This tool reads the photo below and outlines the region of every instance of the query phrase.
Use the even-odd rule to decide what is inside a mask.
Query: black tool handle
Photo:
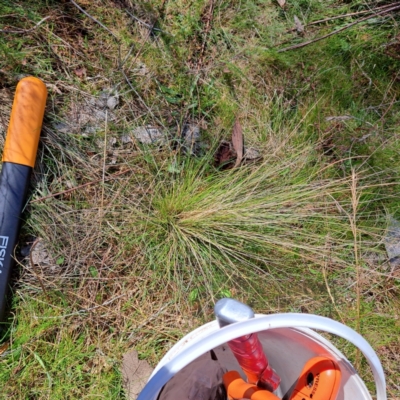
[[[3,164],[0,176],[0,321],[3,320],[6,307],[6,296],[12,268],[14,261],[14,249],[18,240],[19,231],[21,224],[21,215],[25,202],[25,198],[29,183],[32,167],[7,162]]]

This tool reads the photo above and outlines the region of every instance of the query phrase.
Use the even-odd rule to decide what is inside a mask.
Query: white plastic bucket
[[[232,324],[221,329],[217,321],[213,321],[198,328],[187,335],[172,347],[158,364],[145,387],[139,395],[138,400],[156,400],[161,389],[177,372],[202,355],[211,350],[215,351],[220,362],[228,369],[241,370],[233,356],[229,351],[221,351],[227,342],[238,337],[257,332],[270,364],[281,377],[281,385],[276,394],[282,397],[290,388],[299,376],[305,364],[312,356],[324,356],[331,357],[339,366],[342,374],[340,387],[337,400],[373,400],[362,380],[345,356],[331,343],[311,329],[318,329],[342,337],[358,347],[365,357],[372,371],[375,381],[377,400],[387,400],[385,379],[384,372],[378,357],[372,348],[364,338],[352,329],[340,323],[327,318],[314,315],[289,313],[285,314],[262,315],[257,314],[255,318]]]

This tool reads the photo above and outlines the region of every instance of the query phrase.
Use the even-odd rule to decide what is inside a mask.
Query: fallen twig
[[[132,170],[130,169],[125,169],[106,178],[101,178],[72,188],[67,190],[48,195],[38,199],[32,200],[31,199],[30,203],[35,203],[41,201],[61,195],[63,195],[74,191],[97,183],[108,181],[126,173]]]
[[[328,22],[339,19],[347,18],[348,17],[360,15],[370,13],[374,13],[372,14],[376,15],[376,11],[386,9],[394,6],[396,3],[386,5],[367,10],[360,11],[351,13],[343,14],[320,20],[312,21],[306,24],[305,27],[306,27],[323,23]],[[296,28],[292,28],[286,32],[292,32],[296,31]]]
[[[358,24],[374,17],[388,13],[392,11],[398,10],[400,9],[400,5],[398,5],[391,8],[385,9],[378,13],[375,13],[366,17],[360,19],[354,22],[334,31],[315,39],[305,42],[292,46],[278,50],[278,53],[285,52],[287,51],[305,47],[308,45],[312,44],[332,36],[343,31],[348,29]]]
[[[322,23],[327,22],[338,19],[347,18],[345,17],[355,16],[368,13],[372,13],[375,15],[377,15],[376,11],[385,9],[390,8],[396,6],[396,3],[391,3],[393,4],[390,4],[378,7],[372,9],[355,12],[332,17],[320,20],[309,22],[306,26],[319,24]]]
[[[44,22],[51,17],[49,15],[41,20],[33,27],[29,29],[25,29],[13,30],[4,29],[0,30],[0,33],[14,33],[12,34],[21,33],[28,33],[34,30],[38,27]]]
[[[165,32],[160,29],[155,27],[154,24],[149,24],[144,21],[140,19],[134,15],[129,11],[126,9],[125,8],[125,12],[133,19],[144,26],[150,30],[150,32],[155,31],[157,31],[165,33]]]
[[[198,59],[197,67],[197,71],[198,71],[202,68],[207,41],[209,33],[211,29],[213,17],[215,3],[214,0],[211,0],[210,2],[207,19],[205,28],[204,33],[204,37],[202,45]]]
[[[125,295],[123,294],[115,297],[95,306],[87,308],[80,309],[72,313],[55,316],[35,316],[36,319],[46,319],[44,320],[55,319],[64,318],[72,316],[80,315],[91,312],[92,311],[99,308],[102,308],[110,304],[116,300],[123,297]],[[108,311],[107,308],[106,311]]]
[[[99,25],[109,33],[119,42],[119,40],[117,36],[108,28],[98,20],[92,16],[75,2],[74,0],[70,0],[71,3],[83,13]]]

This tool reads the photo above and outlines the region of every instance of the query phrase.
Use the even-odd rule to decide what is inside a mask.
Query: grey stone
[[[117,143],[117,139],[114,137],[110,138],[108,141],[108,145],[112,147],[116,145]]]
[[[114,90],[110,88],[108,89],[104,89],[93,102],[93,99],[90,100],[91,104],[98,108],[103,109],[107,108],[111,110],[115,109],[119,103],[119,97],[118,92],[114,91]]]
[[[143,127],[138,127],[133,130],[132,132],[134,136],[140,143],[147,144],[165,144],[167,140],[167,137],[162,131],[157,128],[149,126],[141,126]]]
[[[95,118],[98,122],[102,122],[106,120],[106,112],[102,110],[97,109],[94,113]]]
[[[61,133],[67,133],[71,132],[71,128],[70,125],[64,122],[58,122],[53,125],[54,129],[60,132]]]
[[[261,158],[261,156],[260,151],[255,148],[251,147],[249,148],[245,148],[243,159],[246,160],[256,160],[260,158]]]
[[[99,129],[100,131],[100,127],[92,126],[93,125],[90,125],[86,126],[82,134],[82,135],[88,137],[86,136],[94,135]]]
[[[117,96],[112,96],[107,99],[107,106],[110,110],[114,110],[119,103],[119,97]]]
[[[32,244],[24,246],[23,246],[20,251],[21,256],[25,257],[29,256],[32,245]]]
[[[120,139],[123,145],[124,144],[132,143],[133,141],[130,135],[126,134],[127,135],[122,135]]]
[[[182,134],[182,138],[183,136],[185,146],[192,148],[195,144],[196,143],[200,141],[201,137],[200,128],[198,125],[192,124],[187,124],[183,126]]]
[[[389,261],[392,267],[392,268],[396,268],[400,266],[400,222],[393,217],[389,216],[388,226],[387,228],[386,235],[384,238],[384,244],[388,255]]]
[[[201,134],[200,127],[195,124],[185,124],[182,130],[182,134],[181,138],[182,138],[181,144],[183,149],[193,154],[197,154],[201,146]]]
[[[96,106],[100,108],[105,108],[107,105],[107,101],[109,97],[109,93],[106,90],[101,92],[96,100]]]
[[[47,265],[52,264],[52,261],[48,251],[44,243],[40,238],[31,249],[31,258],[34,265]]]

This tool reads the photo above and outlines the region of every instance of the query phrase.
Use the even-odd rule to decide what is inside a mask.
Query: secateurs
[[[304,367],[293,389],[290,394],[283,399],[292,400],[335,400],[339,391],[341,375],[340,369],[334,361],[325,357],[314,357],[309,360]],[[229,371],[223,375],[223,380],[228,396],[229,400],[245,399],[256,400],[280,400],[280,398],[271,392],[263,389],[254,384],[250,384],[245,382],[237,371]]]
[[[230,371],[224,374],[223,379],[229,400],[243,399],[258,400],[281,400],[273,392],[279,387],[281,380],[279,376],[271,367],[256,333],[237,338],[227,343],[247,378],[246,383],[237,371]],[[292,385],[292,389],[284,396],[284,400],[335,400],[339,391],[341,375],[338,365],[330,358],[317,356],[307,361],[296,382]],[[254,311],[248,306],[233,299],[222,299],[215,305],[215,313],[221,328],[232,323],[254,318]]]

